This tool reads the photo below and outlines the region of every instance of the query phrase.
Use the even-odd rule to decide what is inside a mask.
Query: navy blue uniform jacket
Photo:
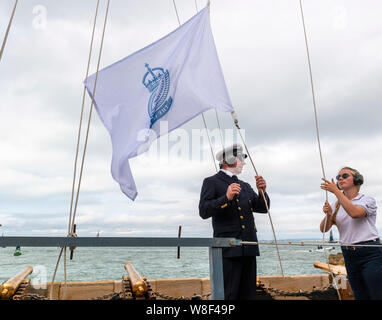
[[[257,236],[257,232],[254,220],[253,212],[267,213],[266,207],[262,196],[258,196],[249,184],[240,180],[235,183],[240,183],[241,189],[240,194],[230,201],[227,199],[226,194],[228,186],[236,181],[232,178],[220,170],[218,173],[203,180],[199,205],[199,213],[202,219],[206,219],[212,217],[213,235],[215,237],[234,238],[247,241],[258,241]],[[229,248],[223,248],[223,257],[256,256],[260,255],[258,246],[247,246],[249,245]],[[269,207],[270,201],[268,195],[264,193]]]

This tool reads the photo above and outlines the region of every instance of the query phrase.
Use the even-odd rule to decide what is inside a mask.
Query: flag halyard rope
[[[270,222],[274,238],[279,262],[282,275],[284,278],[284,273],[281,260],[279,251],[275,232],[271,216],[269,210],[268,204],[263,191],[261,190],[260,192],[264,201]],[[256,174],[257,175],[258,175],[257,171],[255,167],[252,159],[248,149],[241,133],[238,123],[238,122],[235,111],[231,114],[234,118],[234,122],[240,135],[242,141],[244,145],[251,162],[254,170],[255,170]],[[219,129],[222,146],[223,150],[225,146],[219,119],[218,114],[216,109],[215,108],[215,113]],[[208,9],[210,9],[210,0],[208,0],[207,5]],[[176,0],[173,0],[175,8],[176,8],[175,1]],[[204,116],[202,113],[203,118],[204,120]],[[207,128],[206,126],[206,130],[208,131]],[[178,16],[178,20],[179,22],[179,18]],[[211,149],[212,151],[212,147],[211,145]],[[176,12],[177,14],[177,9]]]
[[[275,244],[276,250],[278,257],[281,273],[284,278],[284,272],[280,255],[278,245],[278,243],[271,215],[269,209],[268,203],[266,199],[265,194],[263,190],[259,190],[265,204],[267,212],[268,218],[269,218]],[[237,116],[235,112],[232,112],[231,114],[235,125],[240,136],[251,163],[257,177],[258,176],[259,176],[251,156],[244,139],[241,133],[241,129],[239,125]]]
[[[302,0],[299,0],[304,35],[306,50],[307,57],[309,70],[312,97],[314,112],[315,124],[317,140],[318,147],[319,151],[321,167],[324,180],[326,178],[325,171],[323,161],[322,151],[321,147],[319,131],[317,111],[315,95],[313,80],[313,76],[310,57],[307,35],[305,23],[304,13],[303,11]],[[325,214],[325,218],[323,234],[322,242],[323,246],[325,242],[325,232],[327,224],[327,214]],[[333,272],[330,269],[329,259],[325,250],[324,251],[325,258],[329,266],[329,271],[333,276]],[[328,201],[328,192],[329,191],[325,190],[326,201]],[[337,293],[340,300],[341,300],[341,296],[337,287]]]
[[[4,38],[2,44],[0,51],[0,61],[1,61],[5,47],[9,33],[12,23],[15,13],[18,2],[18,0],[15,0],[15,2],[10,19],[8,24]]]
[[[209,132],[204,114],[203,112],[201,115],[208,139],[211,153],[212,161],[213,161],[216,172],[218,172],[218,168],[216,163],[213,148],[212,143]],[[219,130],[221,138],[221,141],[223,149],[224,149],[224,144],[221,130],[220,123],[218,117],[218,115],[216,109],[215,109],[217,121],[218,122]],[[173,0],[173,3],[176,15],[178,21],[178,25],[181,26],[181,24],[177,8],[175,0]],[[196,0],[195,1],[196,12],[198,13],[198,8]],[[209,2],[207,5],[209,6]]]

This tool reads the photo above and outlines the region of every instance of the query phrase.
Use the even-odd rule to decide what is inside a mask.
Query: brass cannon
[[[126,271],[127,271],[129,276],[128,277],[131,292],[135,297],[140,298],[144,296],[148,296],[148,294],[150,290],[150,286],[147,282],[146,278],[141,276],[136,270],[133,265],[132,262],[126,262],[124,266]]]
[[[33,267],[31,266],[26,266],[24,270],[20,272],[16,275],[10,279],[4,282],[0,287],[0,299],[10,299],[16,292],[20,286],[25,280],[25,278],[33,272]]]

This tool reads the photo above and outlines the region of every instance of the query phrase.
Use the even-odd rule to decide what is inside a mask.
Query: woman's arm
[[[333,224],[335,224],[332,218],[333,216],[331,207],[327,201],[326,201],[323,207],[323,210],[325,214],[326,212],[326,217],[321,221],[320,226],[320,230],[322,233],[326,232],[330,230]]]
[[[337,186],[332,178],[332,183],[325,179],[321,179],[326,183],[321,184],[321,188],[328,191],[333,193],[337,198],[340,204],[344,209],[350,217],[355,218],[353,219],[364,217],[366,216],[366,212],[365,209],[359,206],[354,205],[341,191]]]
[[[366,213],[365,209],[359,206],[354,205],[342,192],[338,192],[340,193],[336,194],[337,198],[339,202],[347,213],[348,215],[354,219],[364,217],[366,217]]]

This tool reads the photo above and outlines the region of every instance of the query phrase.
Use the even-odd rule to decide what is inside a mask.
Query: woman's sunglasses
[[[343,173],[345,174],[339,175],[336,176],[336,180],[338,180],[342,177],[344,179],[348,178],[350,175],[347,173]]]

